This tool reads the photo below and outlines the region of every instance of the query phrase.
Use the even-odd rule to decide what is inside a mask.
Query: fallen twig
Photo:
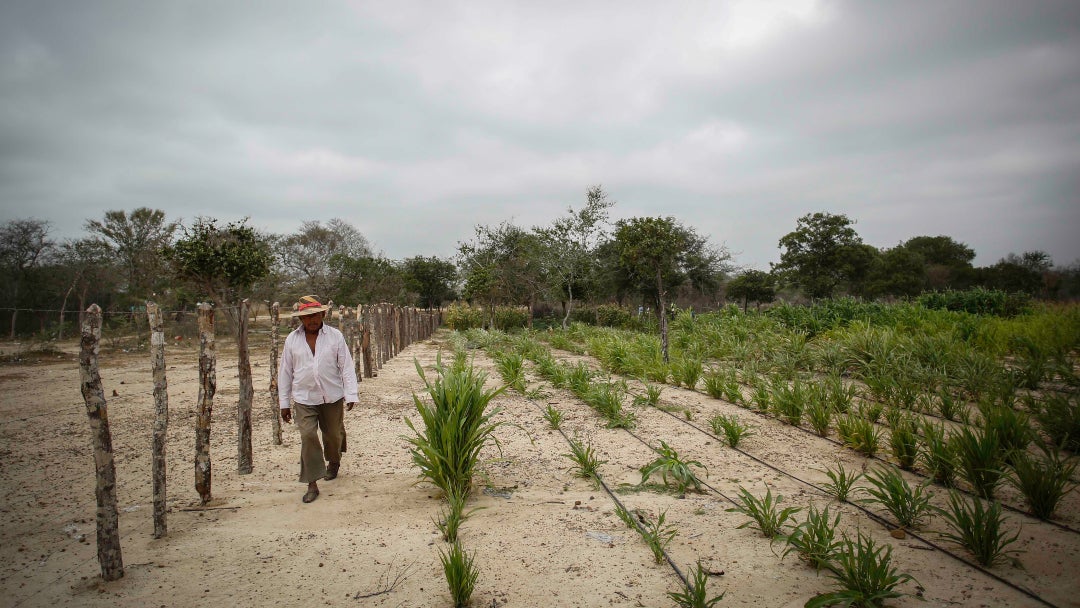
[[[387,594],[395,590],[399,584],[408,578],[409,570],[414,566],[415,561],[406,566],[394,577],[393,581],[390,581],[389,575],[394,563],[393,560],[388,566],[386,572],[381,576],[382,587],[379,591],[363,594],[358,591],[353,597],[354,600],[363,599],[377,596]]]

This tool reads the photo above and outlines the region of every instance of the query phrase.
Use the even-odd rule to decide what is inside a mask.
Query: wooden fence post
[[[371,335],[372,313],[371,306],[361,308],[364,311],[361,323],[361,345],[360,345],[363,362],[364,376],[370,378],[374,376],[371,346]]]
[[[146,305],[151,334],[151,351],[152,373],[154,386],[153,391],[156,415],[153,427],[152,446],[153,512],[154,529],[153,538],[161,538],[167,535],[166,497],[167,483],[166,453],[167,449],[168,405],[167,380],[165,368],[165,340],[163,328],[163,318],[156,302],[148,301]]]
[[[199,368],[200,383],[198,397],[195,436],[195,489],[199,493],[203,506],[211,500],[211,481],[210,436],[213,400],[216,389],[216,373],[215,369],[216,359],[214,329],[214,310],[211,303],[199,303],[198,310],[200,347]]]
[[[282,445],[282,431],[280,415],[278,377],[278,366],[280,315],[280,304],[275,301],[270,308],[271,332],[270,388],[269,386],[272,409],[272,429],[274,445]]]
[[[252,444],[252,405],[254,393],[252,382],[250,359],[248,345],[248,328],[250,307],[249,300],[245,298],[240,303],[239,309],[238,338],[238,355],[239,399],[237,409],[238,437],[238,474],[250,474],[253,469]]]
[[[98,357],[102,320],[102,313],[99,305],[93,304],[88,309],[82,327],[80,361],[81,389],[90,423],[93,443],[96,478],[95,496],[96,500],[97,553],[103,579],[107,581],[116,580],[124,576],[123,564],[118,526],[118,513],[116,499],[116,475],[106,403],[98,366]]]

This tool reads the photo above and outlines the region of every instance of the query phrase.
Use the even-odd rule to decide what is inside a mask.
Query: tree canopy
[[[793,284],[802,288],[810,298],[829,298],[841,287],[855,284],[863,279],[872,261],[872,252],[864,247],[861,239],[853,227],[854,222],[845,215],[818,212],[798,218],[796,229],[780,239],[779,246],[783,249],[780,262],[774,266],[773,271],[785,277]]]

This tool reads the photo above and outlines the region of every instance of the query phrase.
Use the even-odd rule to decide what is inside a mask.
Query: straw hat
[[[294,310],[291,314],[292,317],[297,317],[311,315],[328,310],[331,306],[322,304],[315,295],[307,295],[300,298],[294,306]]]

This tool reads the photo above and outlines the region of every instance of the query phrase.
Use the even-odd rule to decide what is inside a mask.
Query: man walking
[[[329,306],[321,304],[315,295],[301,297],[292,316],[299,317],[301,325],[289,334],[284,343],[278,378],[281,418],[289,424],[293,417],[291,405],[295,406],[295,416],[301,439],[301,465],[299,481],[309,485],[302,501],[309,504],[319,496],[318,479],[332,480],[337,477],[342,453],[346,450],[344,423],[344,411],[351,410],[358,400],[357,380],[351,353],[340,331],[322,323],[324,315]]]

